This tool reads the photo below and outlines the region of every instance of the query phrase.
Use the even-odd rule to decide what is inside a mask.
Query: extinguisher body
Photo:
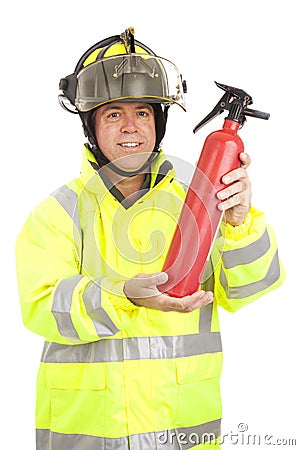
[[[234,120],[225,119],[223,128],[210,134],[206,139],[183,205],[179,219],[162,271],[168,273],[168,281],[159,287],[160,291],[175,297],[181,297],[192,294],[198,289],[213,242],[224,214],[218,207],[219,201],[216,194],[226,186],[221,182],[224,175],[240,166],[239,154],[244,151],[243,142],[237,134],[240,124]]]

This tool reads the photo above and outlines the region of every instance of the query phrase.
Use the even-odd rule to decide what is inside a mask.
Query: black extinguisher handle
[[[268,120],[271,114],[249,108],[247,106],[253,104],[252,97],[243,90],[238,88],[219,83],[215,81],[215,84],[221,89],[225,91],[225,93],[217,104],[209,114],[200,122],[196,126],[193,130],[194,134],[203,126],[211,120],[222,113],[225,110],[229,111],[228,119],[233,120],[237,122],[242,126],[245,121],[247,116]]]

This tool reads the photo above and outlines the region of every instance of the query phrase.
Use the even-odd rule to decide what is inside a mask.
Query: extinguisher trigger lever
[[[213,109],[202,121],[197,124],[193,130],[194,134],[195,133],[201,128],[213,119],[219,115],[224,112],[228,103],[230,95],[229,93],[225,93],[222,97],[221,99]]]

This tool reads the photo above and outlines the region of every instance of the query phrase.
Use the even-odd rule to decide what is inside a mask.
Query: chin
[[[149,158],[151,153],[147,153],[146,155],[144,154],[133,154],[124,156],[114,161],[113,161],[116,166],[123,170],[128,171],[132,171],[140,169],[145,163]]]

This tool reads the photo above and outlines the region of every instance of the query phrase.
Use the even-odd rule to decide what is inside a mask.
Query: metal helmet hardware
[[[186,90],[186,86],[176,66],[169,60],[156,56],[152,50],[140,42],[134,39],[133,29],[129,28],[119,36],[113,36],[97,43],[88,49],[82,56],[78,62],[73,73],[61,79],[59,86],[60,90],[59,101],[64,108],[71,112],[86,112],[111,101],[125,101],[137,100],[170,105],[174,103],[180,105],[184,110],[184,94]]]

